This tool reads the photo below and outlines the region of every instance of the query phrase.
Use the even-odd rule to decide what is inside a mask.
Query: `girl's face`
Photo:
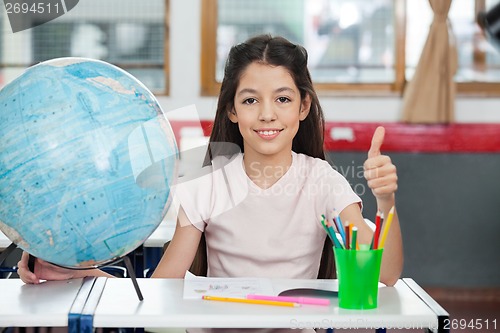
[[[299,123],[307,117],[310,107],[310,96],[301,101],[300,93],[292,77],[286,68],[281,66],[272,66],[255,62],[249,65],[242,74],[234,98],[234,108],[229,114],[229,118],[233,123],[237,123],[243,140],[245,155],[249,154],[255,157],[290,157],[292,146],[292,141],[298,131]]]

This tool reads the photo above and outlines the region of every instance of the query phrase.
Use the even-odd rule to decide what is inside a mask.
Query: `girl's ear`
[[[231,108],[228,112],[228,116],[231,122],[236,123],[238,122],[236,112],[234,108],[235,107],[231,107]]]
[[[299,117],[300,121],[303,121],[308,115],[310,110],[311,104],[311,98],[309,94],[307,94],[305,98],[301,101],[301,107]]]

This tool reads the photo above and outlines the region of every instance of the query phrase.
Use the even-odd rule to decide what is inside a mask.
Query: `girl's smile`
[[[267,128],[269,129],[258,129],[254,130],[262,139],[267,140],[271,140],[277,137],[283,129]]]

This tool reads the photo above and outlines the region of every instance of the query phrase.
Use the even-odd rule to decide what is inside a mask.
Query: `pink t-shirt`
[[[205,232],[208,258],[208,276],[217,277],[256,277],[313,279],[317,277],[322,250],[326,234],[321,225],[319,218],[322,213],[329,218],[334,210],[340,212],[348,205],[361,202],[345,178],[323,160],[292,152],[292,165],[280,179],[268,189],[262,189],[252,182],[245,172],[242,153],[230,157],[217,157],[212,161],[212,165],[190,180],[181,180],[176,189],[176,199],[183,208],[191,223],[200,230]]]

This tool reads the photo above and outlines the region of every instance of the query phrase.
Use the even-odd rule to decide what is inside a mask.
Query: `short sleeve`
[[[348,206],[354,203],[359,204],[361,210],[362,208],[362,202],[359,196],[354,191],[346,178],[337,171],[326,161],[320,161],[318,167],[316,180],[320,194],[320,199],[317,201],[318,203],[317,209],[319,214],[324,214],[330,217],[332,213],[338,214]]]

